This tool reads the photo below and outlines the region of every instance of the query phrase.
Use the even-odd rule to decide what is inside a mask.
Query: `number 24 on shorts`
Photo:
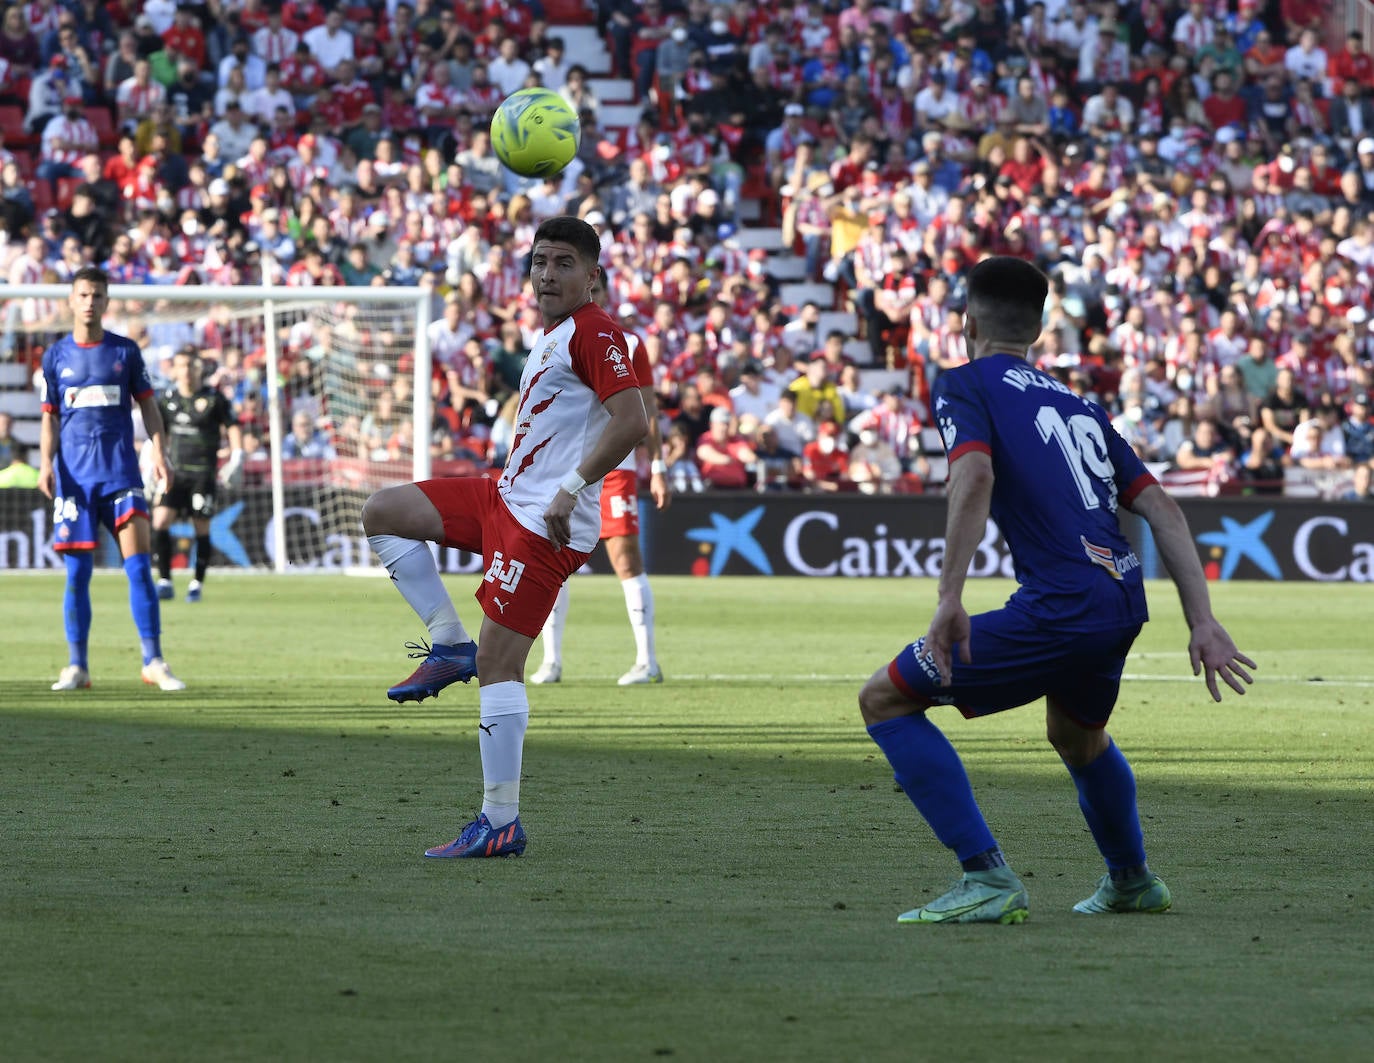
[[[494,551],[491,563],[484,577],[484,582],[496,582],[500,588],[508,593],[514,593],[525,569],[525,564],[513,558],[508,560],[504,558],[500,551]]]

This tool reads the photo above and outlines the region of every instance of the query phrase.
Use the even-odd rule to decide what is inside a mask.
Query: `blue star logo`
[[[244,501],[239,501],[217,513],[211,518],[209,531],[212,546],[231,563],[243,567],[251,566],[251,561],[246,551],[232,530],[233,525],[244,507]],[[171,526],[170,531],[173,537],[195,540],[194,525],[189,521],[180,521]]]
[[[1248,559],[1273,580],[1282,580],[1282,573],[1271,551],[1263,541],[1263,537],[1275,515],[1271,510],[1246,524],[1229,517],[1221,517],[1222,531],[1207,532],[1197,536],[1198,542],[1224,550],[1220,573],[1221,580],[1230,580],[1241,560]]]
[[[763,549],[754,537],[753,531],[765,512],[765,506],[759,505],[734,522],[719,513],[711,513],[710,518],[712,527],[691,529],[686,532],[687,539],[714,545],[709,575],[713,577],[721,574],[733,553],[737,553],[758,571],[766,575],[773,575],[771,565]]]

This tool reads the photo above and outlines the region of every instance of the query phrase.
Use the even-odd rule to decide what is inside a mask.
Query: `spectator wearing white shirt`
[[[353,35],[343,28],[343,11],[341,7],[337,7],[327,13],[325,23],[306,31],[302,38],[312,54],[325,70],[331,76],[341,61],[354,59]]]
[[[959,103],[957,95],[948,89],[943,79],[936,77],[931,83],[916,94],[913,103],[918,125],[926,127],[933,123],[942,123],[952,114],[958,111]]]
[[[751,415],[762,422],[776,409],[781,392],[779,387],[764,380],[762,364],[754,359],[748,359],[740,368],[740,383],[728,392],[736,417]]]
[[[519,43],[515,38],[508,36],[503,38],[500,43],[498,56],[488,64],[488,74],[491,82],[499,87],[503,95],[509,95],[522,88],[531,71],[530,65],[519,55]]]
[[[1295,81],[1304,79],[1316,82],[1325,77],[1328,64],[1327,52],[1318,45],[1318,39],[1315,31],[1309,28],[1302,31],[1298,44],[1288,49],[1285,55],[1284,65],[1291,79]]]
[[[224,117],[215,123],[210,130],[219,142],[222,157],[228,160],[237,160],[248,154],[253,141],[259,134],[257,127],[245,117],[240,101],[236,98],[226,100]]]
[[[550,37],[546,44],[546,54],[534,63],[533,69],[540,77],[543,87],[556,91],[561,88],[566,81],[568,72],[572,64],[566,59],[564,40],[560,37]]]
[[[241,100],[244,112],[252,119],[260,123],[269,124],[273,122],[278,109],[285,109],[288,114],[294,115],[296,110],[294,100],[291,94],[281,86],[279,66],[275,63],[270,63],[267,68],[265,82],[263,86],[246,94]]]
[[[1056,24],[1054,30],[1054,42],[1059,52],[1065,59],[1076,61],[1080,55],[1084,45],[1095,37],[1097,32],[1097,19],[1089,14],[1086,4],[1079,2],[1071,7],[1068,16],[1060,19]]]
[[[1203,0],[1191,0],[1187,11],[1175,24],[1172,39],[1185,55],[1193,55],[1201,48],[1213,42],[1215,35],[1214,21],[1204,11],[1205,5]]]

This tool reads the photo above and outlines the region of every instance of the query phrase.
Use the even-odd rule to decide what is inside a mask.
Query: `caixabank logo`
[[[811,577],[939,577],[945,554],[943,534],[944,506],[899,499],[847,499],[829,505],[809,496],[783,496],[763,502],[753,499],[679,499],[666,522],[660,514],[654,525],[656,540],[653,550],[658,572],[686,572],[703,577],[726,575],[797,575]],[[989,520],[970,567],[971,576],[1012,576],[1011,558],[995,525]]]
[[[1209,579],[1246,579],[1305,580],[1324,582],[1374,582],[1374,507],[1358,503],[1333,503],[1314,510],[1312,505],[1248,506],[1234,503],[1203,505],[1191,502],[1183,507],[1196,534],[1201,559]]]

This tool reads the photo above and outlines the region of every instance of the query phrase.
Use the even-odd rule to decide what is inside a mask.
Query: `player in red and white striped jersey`
[[[395,701],[424,700],[452,683],[478,677],[480,686],[479,742],[484,780],[483,812],[451,843],[426,850],[430,857],[477,857],[519,855],[527,843],[518,815],[522,751],[529,710],[524,681],[525,661],[564,580],[585,562],[600,531],[599,482],[643,438],[649,424],[621,328],[590,298],[601,247],[595,230],[579,219],[563,216],[545,220],[536,232],[531,258],[531,281],[542,321],[521,379],[515,438],[499,482],[486,477],[450,478],[388,488],[374,494],[363,507],[362,521],[370,543],[405,599],[426,624],[432,645],[419,648],[428,655],[413,675],[387,692]],[[476,596],[484,613],[480,650],[461,623],[429,550],[429,541],[482,554],[486,571]]]
[[[637,452],[633,450],[604,478],[601,499],[601,537],[615,574],[620,579],[636,645],[636,664],[619,679],[619,686],[661,683],[664,679],[656,657],[654,631],[654,600],[643,562],[639,539]],[[669,506],[670,496],[663,459],[653,370],[641,339],[633,332],[625,331],[631,362],[647,412],[649,429],[644,442],[650,464],[650,495],[659,511]],[[562,642],[569,606],[569,585],[565,582],[543,630],[544,661],[529,681],[538,684],[560,682],[562,673]],[[593,287],[592,300],[604,307],[609,303],[604,270]]]

